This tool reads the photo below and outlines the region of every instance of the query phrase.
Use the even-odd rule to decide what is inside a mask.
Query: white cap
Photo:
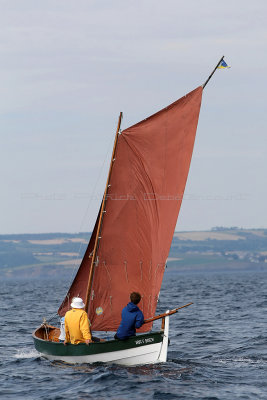
[[[76,308],[81,309],[85,307],[85,304],[84,304],[82,299],[78,297],[74,297],[72,300],[71,306],[72,308]]]

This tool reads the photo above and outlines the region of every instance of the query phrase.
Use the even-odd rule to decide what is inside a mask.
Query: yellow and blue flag
[[[229,66],[228,66],[226,62],[223,60],[222,60],[218,67],[218,69],[226,69],[231,67]]]

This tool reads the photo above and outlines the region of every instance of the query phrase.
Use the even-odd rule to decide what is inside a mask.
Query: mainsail
[[[202,87],[199,87],[188,94],[155,114],[123,131],[118,138],[115,157],[110,178],[97,254],[89,300],[88,314],[94,331],[116,331],[120,322],[121,310],[129,302],[129,294],[136,290],[143,296],[139,306],[147,319],[155,314],[160,289],[168,255],[181,204],[191,161],[202,96]],[[57,312],[62,316],[69,309],[70,299],[78,295],[85,299],[91,263],[90,255],[94,246],[99,219],[99,215],[88,246],[80,267],[65,299]],[[151,325],[145,324],[140,331],[144,332],[151,329]]]

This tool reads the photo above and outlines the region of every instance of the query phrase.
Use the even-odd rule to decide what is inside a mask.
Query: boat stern
[[[167,360],[167,356],[169,340],[169,316],[166,316],[164,319],[164,331],[162,344],[158,359],[158,362],[166,362]],[[167,310],[166,313],[169,313],[169,310]]]

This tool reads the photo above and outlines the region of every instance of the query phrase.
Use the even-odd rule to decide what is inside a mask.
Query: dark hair
[[[141,295],[137,292],[132,292],[130,295],[130,299],[132,303],[137,304],[139,303],[141,299]]]

